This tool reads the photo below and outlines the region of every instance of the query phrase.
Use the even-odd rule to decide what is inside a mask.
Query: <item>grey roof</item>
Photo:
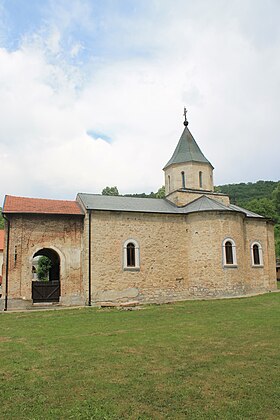
[[[187,126],[186,125],[175,150],[171,158],[165,166],[164,169],[173,164],[179,163],[194,162],[199,162],[206,163],[210,164],[213,168],[212,164],[208,161],[201,151],[195,140],[192,135]]]
[[[147,198],[127,197],[121,196],[110,196],[93,194],[79,193],[78,196],[81,200],[83,204],[86,209],[95,210],[127,211],[132,212],[138,212],[161,213],[177,213],[177,207],[171,203],[167,200],[163,199]]]
[[[185,206],[184,205],[185,213],[199,212],[206,211],[234,211],[234,210],[225,205],[220,202],[203,195]]]
[[[245,213],[247,217],[251,217],[262,218],[266,219],[263,216],[259,215],[256,213],[255,213],[243,208],[236,205],[230,204],[230,208],[236,211],[239,211]]]
[[[204,195],[200,197],[183,207],[178,207],[166,199],[143,198],[116,196],[108,196],[95,194],[79,193],[78,197],[86,209],[91,210],[118,211],[149,213],[178,214],[187,214],[195,212],[216,211],[240,212],[249,217],[263,217],[248,211],[240,207],[233,205],[226,206],[220,202],[208,197]]]

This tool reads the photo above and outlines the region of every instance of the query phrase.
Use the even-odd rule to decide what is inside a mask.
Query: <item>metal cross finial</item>
[[[186,117],[187,111],[186,107],[184,107],[184,114],[183,114],[185,118],[184,123],[185,126],[188,126],[188,122]]]

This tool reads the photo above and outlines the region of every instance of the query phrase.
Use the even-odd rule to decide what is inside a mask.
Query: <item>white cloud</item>
[[[69,11],[62,2],[48,14],[49,26],[24,39],[17,51],[0,50],[0,161],[2,177],[0,196],[8,194],[69,198],[81,191],[99,192],[107,185],[117,185],[121,193],[157,190],[163,183],[162,168],[170,157],[181,134],[183,106],[187,105],[190,129],[204,153],[215,167],[215,182],[222,183],[279,178],[278,159],[280,148],[278,138],[280,126],[278,111],[279,107],[280,40],[261,44],[261,49],[252,33],[256,33],[257,18],[255,15],[248,35],[243,24],[249,10],[239,10],[240,2],[218,11],[215,0],[211,9],[205,2],[187,3],[178,1],[177,8],[171,6],[169,1],[156,3],[159,11],[156,20],[152,22],[142,16],[132,21],[122,16],[113,16],[112,25],[122,22],[121,29],[105,43],[112,46],[120,42],[125,52],[135,48],[144,54],[127,54],[121,58],[96,56],[80,67],[69,64],[64,55],[65,35],[73,23],[90,27],[88,4],[75,1]],[[83,42],[71,35],[68,45],[70,55],[75,58],[83,48]],[[100,139],[95,140],[86,133],[92,130],[104,134],[112,139],[111,145]]]

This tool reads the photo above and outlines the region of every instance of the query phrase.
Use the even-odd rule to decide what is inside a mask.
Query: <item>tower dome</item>
[[[213,166],[203,154],[191,133],[186,118],[184,123],[185,127],[174,152],[172,156],[163,169],[165,173],[165,186],[166,196],[168,196],[176,191],[183,191],[194,190],[200,192],[210,192],[214,191],[213,182]]]

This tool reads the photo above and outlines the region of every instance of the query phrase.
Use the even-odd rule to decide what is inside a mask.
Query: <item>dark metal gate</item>
[[[51,281],[32,281],[32,298],[34,303],[47,302],[59,302],[60,292],[60,281],[58,280],[53,280]]]

